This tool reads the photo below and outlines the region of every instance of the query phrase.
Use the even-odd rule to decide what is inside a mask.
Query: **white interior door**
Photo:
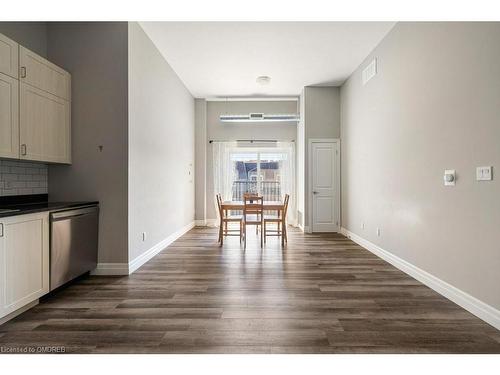
[[[339,196],[337,179],[338,145],[337,141],[317,141],[311,142],[311,186],[312,220],[312,232],[337,232],[339,229],[339,204],[338,200]]]

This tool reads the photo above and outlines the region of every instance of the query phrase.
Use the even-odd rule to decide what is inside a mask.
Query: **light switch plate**
[[[477,167],[476,170],[476,180],[479,181],[487,181],[492,180],[492,167],[490,166],[484,166],[482,167]]]

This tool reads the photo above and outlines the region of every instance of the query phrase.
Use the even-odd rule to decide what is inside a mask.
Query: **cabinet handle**
[[[21,155],[23,155],[23,156],[27,154],[27,145],[25,144],[21,144]]]
[[[4,230],[3,223],[0,223],[0,237],[3,237],[4,235]]]
[[[21,66],[20,71],[21,78],[26,78],[27,73],[26,71],[26,67],[22,67]]]

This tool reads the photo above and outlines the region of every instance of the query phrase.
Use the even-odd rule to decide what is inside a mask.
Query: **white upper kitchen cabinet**
[[[26,305],[36,300],[49,291],[49,220],[47,212],[0,218],[0,319]]]
[[[71,164],[71,145],[70,102],[40,89],[21,82],[19,91],[20,109],[20,159]]]
[[[19,68],[18,60],[19,52],[19,45],[14,41],[8,38],[2,34],[0,34],[0,73],[8,75],[14,78],[18,78]]]
[[[19,91],[19,84],[18,80],[4,74],[0,73],[0,157],[11,158],[19,158],[19,105],[18,101]]]
[[[20,81],[42,90],[60,98],[69,101],[71,100],[71,79],[70,74],[61,68],[42,57],[20,45],[19,50]]]

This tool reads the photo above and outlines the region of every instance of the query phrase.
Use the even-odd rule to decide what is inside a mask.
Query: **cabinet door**
[[[20,83],[20,159],[62,163],[71,163],[71,139],[70,116],[70,102],[59,98],[44,91],[31,86],[24,83]]]
[[[70,74],[61,68],[38,55],[22,46],[20,46],[19,49],[20,81],[23,82],[63,99],[70,101]]]
[[[37,299],[49,291],[49,224],[48,213],[41,213],[22,215],[5,218],[0,218],[0,317],[3,317]]]
[[[17,43],[3,35],[4,34],[0,34],[0,72],[8,75],[14,78],[18,78],[19,68],[18,62],[19,46]]]
[[[0,157],[13,158],[19,158],[19,111],[18,88],[19,83],[16,79],[0,73]]]

